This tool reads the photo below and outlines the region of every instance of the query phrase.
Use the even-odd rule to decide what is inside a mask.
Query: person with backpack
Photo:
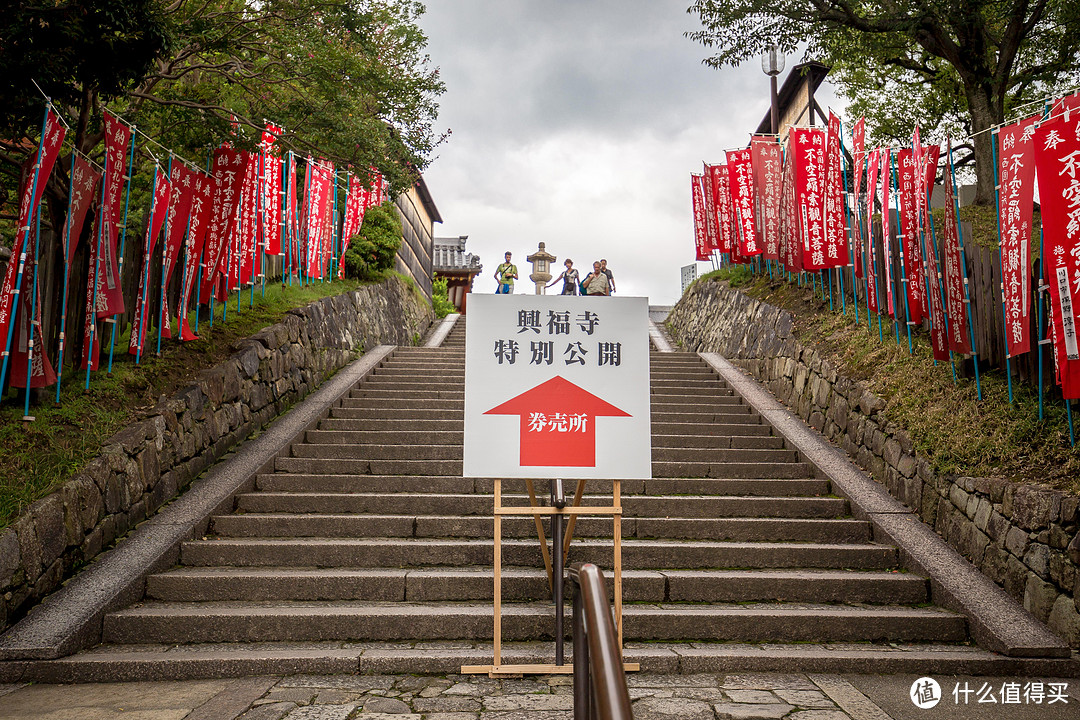
[[[514,280],[518,278],[518,271],[515,265],[511,261],[512,254],[509,250],[505,254],[505,262],[497,266],[494,276],[499,284],[495,294],[513,294],[513,288]]]
[[[571,259],[566,259],[564,262],[565,269],[554,281],[545,287],[550,287],[556,284],[561,280],[563,281],[563,287],[561,291],[561,295],[577,295],[579,286],[579,271],[573,267],[573,263]]]
[[[587,296],[605,296],[609,295],[609,283],[607,275],[602,271],[600,261],[593,262],[593,270],[585,279],[582,283],[586,289]]]

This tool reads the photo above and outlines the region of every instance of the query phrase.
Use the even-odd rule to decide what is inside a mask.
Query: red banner
[[[694,235],[697,261],[707,261],[709,257],[709,252],[706,228],[707,220],[705,206],[703,183],[703,176],[691,173],[692,208],[694,228]]]
[[[222,286],[217,283],[218,275],[225,271],[224,262],[228,240],[235,235],[243,181],[247,173],[247,158],[248,154],[228,147],[222,147],[215,150],[213,168],[215,182],[210,224],[204,248],[203,278],[200,296],[208,302],[216,289],[218,299],[223,299]]]
[[[865,118],[860,118],[854,125],[852,131],[852,148],[853,156],[852,185],[854,193],[853,236],[855,274],[858,278],[864,277],[864,258],[865,252],[862,228],[862,218],[860,201],[862,190],[862,182],[866,164],[865,139]]]
[[[873,218],[877,187],[877,182],[881,160],[881,156],[879,150],[872,150],[869,155],[866,213],[867,282],[868,302],[871,312],[881,312],[879,300],[876,244],[873,229]]]
[[[736,238],[740,255],[747,258],[761,254],[762,250],[758,244],[754,209],[753,178],[751,150],[747,148],[727,152],[728,182]]]
[[[19,272],[27,275],[27,261],[33,266],[31,239],[36,237],[36,221],[45,187],[63,141],[65,131],[57,116],[50,107],[47,112],[37,152],[24,163],[20,194],[19,219],[11,254],[0,290],[0,353],[7,354],[7,345],[16,303],[23,306],[27,301],[26,296],[20,299],[15,290]]]
[[[754,137],[751,143],[752,161],[755,183],[755,197],[757,201],[755,212],[759,240],[763,249],[763,257],[768,260],[779,260],[780,238],[780,210],[782,187],[782,172],[780,146],[774,137]]]
[[[56,383],[56,373],[47,356],[45,344],[42,340],[42,307],[40,287],[41,279],[37,278],[34,272],[37,238],[37,233],[30,233],[28,241],[27,256],[27,268],[24,272],[20,293],[22,299],[16,311],[14,334],[11,352],[10,378],[9,383],[10,387],[23,388],[27,387],[27,363],[30,362],[30,373],[29,384],[31,388],[45,387]],[[32,324],[30,320],[31,311],[34,318]]]
[[[781,259],[787,272],[801,272],[803,268],[803,256],[800,236],[796,194],[794,137],[789,132],[784,157],[784,176],[781,200]]]
[[[65,224],[63,240],[66,245],[65,259],[66,263],[66,275],[70,277],[70,267],[79,243],[85,223],[86,217],[102,174],[82,155],[76,155],[71,177],[69,212]]]
[[[1063,118],[1067,123],[1075,118],[1073,116],[1080,108],[1080,92],[1056,99],[1052,107],[1051,119]]]
[[[840,138],[841,128],[840,119],[830,112],[830,116],[827,134],[824,177],[825,181],[825,204],[826,240],[825,267],[830,268],[843,267],[847,265],[849,256],[847,240],[847,232],[843,202],[842,171],[842,152]]]
[[[944,277],[946,293],[946,309],[949,327],[949,348],[956,352],[967,354],[971,353],[971,346],[965,302],[965,272],[962,266],[959,234],[954,191],[954,179],[951,158],[951,140],[944,182],[945,188],[944,239]]]
[[[1041,117],[1037,115],[1003,128],[998,131],[999,153],[999,225],[1001,237],[1001,258],[1003,275],[1007,358],[1030,351],[1030,317],[1031,271],[1030,249],[1032,230],[1035,162],[1032,139]]]
[[[904,148],[897,151],[898,199],[902,252],[901,259],[906,285],[907,308],[909,321],[917,324],[921,323],[926,314],[925,280],[923,271],[916,199],[917,194],[915,164],[912,149]]]
[[[141,273],[129,342],[128,354],[140,354],[144,347],[145,330],[150,299],[148,295],[150,282],[149,271],[157,237],[161,230],[169,213],[172,184],[167,174],[156,168],[155,175],[154,193],[151,208],[151,214],[143,249],[143,272]]]
[[[248,286],[253,283],[256,273],[257,236],[259,223],[258,211],[259,195],[259,156],[255,153],[246,153],[247,164],[241,187],[239,210],[239,219],[236,225],[236,230],[229,242],[230,259],[228,263],[229,290],[237,290],[242,286]]]
[[[200,174],[195,174],[194,189],[189,216],[189,227],[186,240],[184,278],[181,298],[178,312],[180,319],[180,333],[182,341],[189,341],[198,339],[190,329],[187,319],[187,311],[190,306],[190,298],[196,281],[199,264],[211,222],[216,183],[213,177]]]
[[[719,247],[719,225],[717,211],[717,200],[711,177],[710,165],[704,163],[701,183],[702,187],[705,207],[705,226],[707,247],[711,251]]]
[[[174,161],[170,179],[172,190],[168,204],[166,237],[163,254],[163,280],[161,290],[161,312],[159,320],[163,338],[172,338],[170,323],[171,313],[168,306],[168,287],[179,256],[180,249],[188,230],[189,219],[195,191],[195,181],[199,174],[190,169],[182,163]]]
[[[1080,350],[1078,346],[1076,322],[1077,303],[1080,299],[1080,113],[1073,112],[1067,120],[1064,116],[1042,123],[1033,136],[1035,161],[1040,191],[1044,253],[1044,270],[1051,300],[1056,369],[1063,396],[1067,399],[1080,398]]]
[[[305,200],[305,229],[303,234],[306,244],[307,276],[312,279],[324,277],[329,257],[332,203],[334,190],[333,183],[333,167],[309,161],[309,179]]]
[[[353,237],[359,233],[361,229],[366,208],[365,204],[367,192],[359,177],[351,173],[348,177],[348,184],[345,215],[343,221],[343,229],[342,233],[343,243],[342,251],[343,255]]]
[[[795,127],[790,130],[794,152],[796,223],[803,264],[806,270],[816,271],[826,267],[825,188],[825,134],[820,128]]]
[[[262,180],[260,184],[262,194],[261,233],[264,254],[282,256],[282,203],[283,181],[283,159],[264,152],[261,157],[262,161]]]
[[[294,155],[290,152],[285,188],[284,199],[286,243],[288,248],[287,252],[288,260],[292,272],[297,271],[301,265],[299,241],[300,234],[300,215],[297,196],[296,159]]]
[[[121,314],[126,311],[121,285],[121,271],[118,249],[119,228],[122,222],[122,205],[127,156],[132,135],[132,129],[105,111],[104,116],[105,140],[105,171],[104,176],[105,192],[104,234],[100,241],[100,256],[98,263],[96,305],[96,315],[98,319]]]
[[[726,191],[728,184],[726,164],[709,166],[709,181],[712,186],[714,198],[716,202],[716,221],[718,233],[716,250],[721,253],[731,253],[733,232],[730,208],[730,200],[729,195]]]
[[[881,208],[881,229],[883,245],[884,271],[883,281],[885,286],[887,303],[887,312],[890,317],[896,317],[892,270],[891,253],[892,244],[891,229],[890,190],[892,178],[892,153],[890,148],[879,148],[878,152],[880,157],[880,172],[879,201]]]

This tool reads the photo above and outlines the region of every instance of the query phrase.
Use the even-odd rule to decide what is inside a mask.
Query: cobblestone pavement
[[[66,685],[0,685],[0,716],[10,720],[327,720],[560,720],[572,718],[572,679],[565,675],[493,680],[485,676],[351,676],[264,677],[224,680]],[[822,674],[731,673],[690,675],[628,674],[628,684],[636,720],[739,720],[783,718],[789,720],[900,720],[907,718],[1050,720],[1080,717],[1080,683],[1074,680],[1043,681],[1045,690],[1051,681],[1066,699],[1050,705],[1044,695],[1041,703],[979,704],[974,693],[968,703],[958,706],[949,694],[962,681],[976,689],[987,685],[1000,693],[1011,680],[1003,678],[939,678],[942,698],[937,708],[916,709],[908,695],[916,676],[845,676]]]

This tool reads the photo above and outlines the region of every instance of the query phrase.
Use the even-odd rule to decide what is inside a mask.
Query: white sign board
[[[681,267],[682,293],[685,293],[688,288],[697,278],[697,263]]]
[[[651,449],[648,298],[471,294],[466,339],[464,470],[465,477],[634,479],[651,477]]]

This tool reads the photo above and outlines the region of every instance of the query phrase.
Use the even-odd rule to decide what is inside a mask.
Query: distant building
[[[432,291],[434,236],[434,223],[443,221],[424,180],[421,176],[410,190],[396,197],[394,202],[402,222],[402,230],[403,242],[395,261],[395,270],[411,277],[427,298],[431,299]]]
[[[473,280],[483,269],[479,256],[465,252],[467,234],[454,238],[434,238],[434,246],[433,261],[435,278],[447,278],[448,297],[460,313],[466,313],[466,296],[471,292]]]

